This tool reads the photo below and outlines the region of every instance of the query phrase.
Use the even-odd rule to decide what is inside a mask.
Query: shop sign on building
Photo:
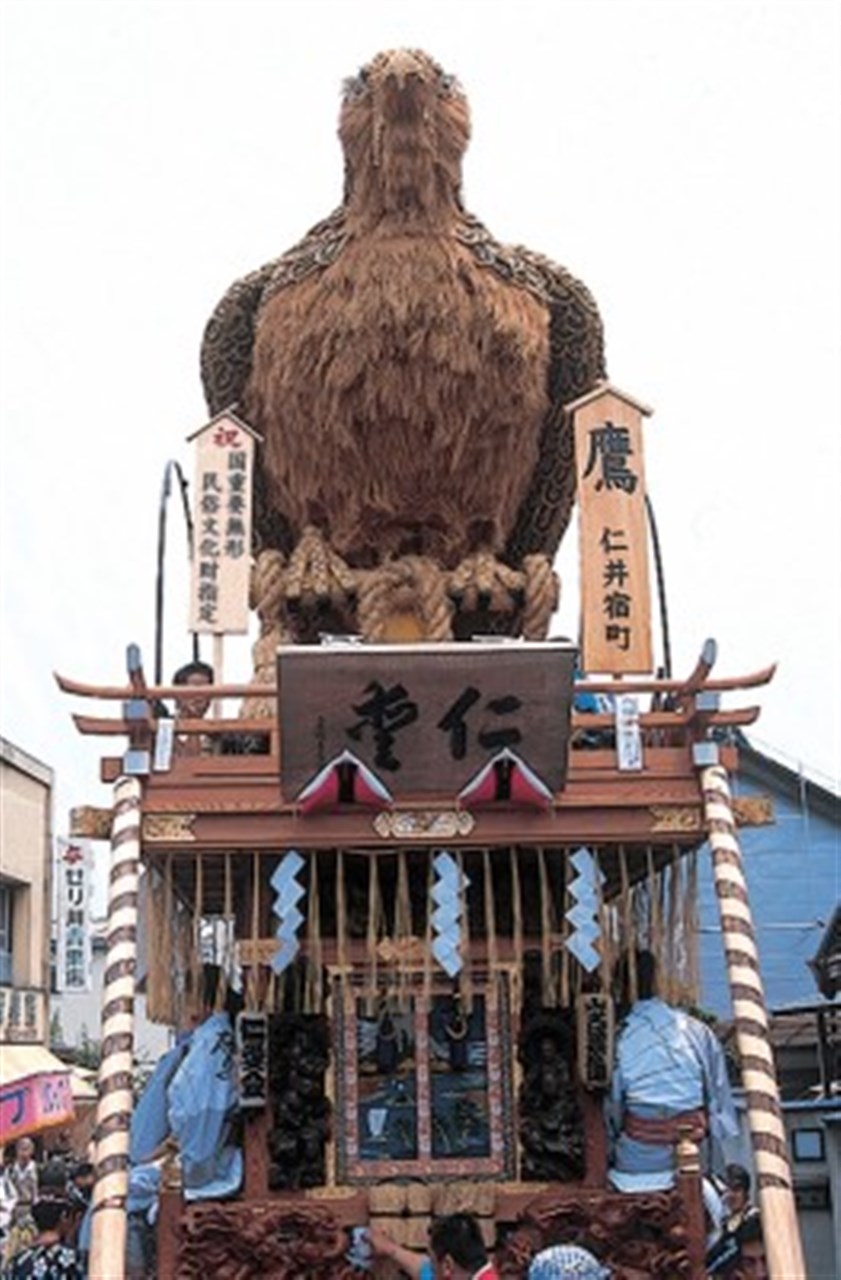
[[[81,992],[90,990],[91,976],[91,927],[90,910],[93,862],[92,845],[87,841],[58,838],[56,856],[57,930],[56,943],[56,989],[60,992]]]
[[[45,1034],[45,996],[43,991],[36,988],[0,987],[0,1044],[31,1044],[43,1041]]]

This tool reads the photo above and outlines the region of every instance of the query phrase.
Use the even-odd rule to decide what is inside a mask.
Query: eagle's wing
[[[252,366],[254,340],[259,311],[266,300],[280,289],[287,287],[328,266],[338,255],[345,242],[343,208],[339,209],[309,230],[301,241],[280,257],[262,266],[234,283],[219,302],[206,326],[201,347],[201,376],[206,400],[211,416],[243,404]],[[290,551],[293,540],[289,525],[282,513],[271,509],[267,499],[259,449],[255,477],[254,527],[260,544]],[[271,423],[248,423],[261,434],[271,429]]]
[[[228,408],[239,408],[244,400],[252,365],[254,340],[257,317],[266,291],[281,260],[275,260],[248,274],[230,287],[215,309],[205,329],[201,349],[201,375],[206,400],[212,417]],[[272,510],[267,498],[262,466],[262,449],[258,446],[255,458],[253,525],[255,551],[268,546],[289,553],[293,542],[292,532],[283,514]],[[267,424],[248,423],[262,435]]]
[[[595,300],[586,286],[563,268],[528,250],[518,247],[513,252],[532,271],[538,275],[545,289],[550,313],[550,363],[548,371],[549,408],[541,431],[538,464],[521,505],[505,551],[505,558],[518,565],[526,554],[541,552],[552,559],[569,521],[575,496],[576,478],[572,418],[563,408],[606,377],[603,328]]]
[[[202,339],[200,361],[202,383],[208,408],[212,416],[240,404],[243,399],[251,368],[256,319],[265,291],[278,264],[275,259],[232,284],[216,307],[207,324]]]
[[[241,402],[250,376],[256,322],[261,306],[278,290],[287,287],[328,266],[338,255],[346,240],[344,229],[344,211],[342,207],[310,229],[302,240],[280,257],[266,264],[234,283],[219,302],[206,326],[201,347],[201,375],[209,411],[214,415]]]

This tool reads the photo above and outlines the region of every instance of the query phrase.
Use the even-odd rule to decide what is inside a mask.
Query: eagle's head
[[[347,204],[374,214],[431,214],[458,206],[461,180],[461,162],[470,134],[468,103],[457,81],[424,52],[417,50],[397,50],[380,53],[356,75],[345,83],[339,131],[345,157]]]

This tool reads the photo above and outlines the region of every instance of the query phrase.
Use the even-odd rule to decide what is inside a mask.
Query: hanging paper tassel
[[[233,912],[233,895],[231,854],[227,852],[223,856],[223,874],[224,878],[223,905],[224,934],[222,955],[220,959],[220,977],[216,1011],[219,1012],[224,1009],[228,990],[233,989],[235,976],[234,931],[232,916]]]
[[[456,859],[446,851],[441,851],[434,856],[435,877],[431,889],[431,901],[435,904],[432,916],[433,935],[432,954],[451,979],[455,977],[463,970],[462,937],[462,917],[464,913],[464,879],[460,858]]]
[[[309,892],[307,902],[307,975],[304,1011],[313,1015],[322,1011],[322,941],[320,915],[319,883],[317,854],[313,851],[309,856],[310,869],[309,882]]]
[[[434,859],[431,855],[427,864],[426,907],[424,961],[423,988],[425,1005],[429,1008],[431,996],[432,979],[433,909],[433,902],[432,891],[435,880]]]
[[[684,903],[684,932],[687,943],[687,998],[693,1004],[698,1004],[700,989],[699,952],[698,889],[698,862],[697,851],[693,850],[687,857],[687,876]]]
[[[541,846],[538,850],[538,866],[540,895],[541,939],[542,1001],[545,1007],[555,1007],[555,995],[552,969],[553,957],[552,934],[552,918],[549,880],[545,849]]]
[[[195,1017],[202,1018],[205,1012],[203,1006],[204,994],[201,927],[204,895],[203,856],[200,852],[195,858],[195,876],[194,899],[192,917],[192,941],[190,971],[190,979],[192,1012]]]
[[[561,957],[560,996],[561,1006],[565,1009],[570,1008],[570,957],[568,947],[570,928],[567,913],[570,903],[568,888],[570,878],[568,865],[569,859],[568,855],[564,855],[562,862],[562,883],[560,899],[561,927]]]
[[[165,881],[157,868],[150,866],[146,874],[147,925],[146,932],[147,969],[146,986],[146,1012],[151,1021],[167,1023],[169,1010],[166,1006],[166,999],[171,990],[171,980],[170,967],[166,960],[169,953],[167,945],[167,925],[165,913]]]
[[[489,849],[484,849],[482,854],[483,862],[484,897],[485,931],[488,955],[488,967],[490,975],[494,978],[498,970],[498,954],[496,920],[496,911],[491,857]]]
[[[336,921],[337,957],[340,976],[340,982],[343,986],[347,979],[347,909],[344,854],[343,850],[338,850],[336,857]]]
[[[275,933],[279,945],[272,958],[271,965],[273,972],[279,975],[287,972],[301,949],[298,932],[304,921],[304,914],[299,905],[307,892],[298,877],[305,865],[304,859],[298,851],[290,850],[281,859],[271,876],[270,884],[276,895],[272,910],[279,923]],[[298,1007],[303,1007],[306,999],[306,974],[300,976],[301,988],[297,996]],[[255,894],[260,886],[255,885]]]
[[[173,948],[173,966],[178,982],[177,1017],[177,1025],[183,1029],[190,1019],[192,1012],[192,993],[190,989],[190,977],[192,957],[192,918],[189,909],[182,903],[176,899],[174,903]]]
[[[519,1020],[522,1004],[522,973],[523,939],[522,898],[519,870],[519,854],[516,848],[511,849],[512,931],[516,961],[512,981],[512,1002],[515,1019]]]
[[[467,1016],[471,1016],[473,1009],[473,993],[469,910],[467,896],[469,881],[464,870],[464,856],[460,850],[457,855],[457,861],[460,878],[459,896],[460,906],[460,937],[459,946],[462,962],[462,966],[459,984],[462,1009]]]
[[[669,873],[668,933],[667,976],[667,999],[673,1002],[678,998],[679,984],[678,927],[680,895],[679,856],[673,847]]]
[[[246,991],[246,1007],[251,1011],[258,1009],[259,993],[259,956],[258,958],[260,908],[259,877],[259,862],[257,853],[253,851],[252,856],[251,899],[251,962],[249,969]]]
[[[620,845],[619,854],[624,933],[623,947],[627,960],[628,984],[628,997],[631,1003],[635,1003],[638,997],[638,989],[636,959],[636,940],[633,917],[627,857],[624,845]]]
[[[649,845],[646,850],[648,892],[649,902],[649,946],[653,954],[660,959],[663,946],[662,927],[662,918],[659,899],[659,878],[655,870],[653,849]]]
[[[593,856],[587,848],[581,847],[569,858],[575,873],[569,884],[569,894],[575,905],[566,912],[566,919],[574,927],[566,942],[566,949],[574,956],[582,970],[592,974],[600,964],[600,954],[596,948],[600,932],[599,909],[599,892],[602,875]]]
[[[601,867],[601,861],[604,854],[595,849],[594,856],[597,871],[596,880],[598,909],[597,914],[600,927],[600,941],[602,988],[604,993],[609,993],[611,989],[614,963],[615,959],[612,934],[610,911],[604,896],[604,886],[606,882],[606,876]]]
[[[410,982],[410,966],[401,959],[402,948],[401,943],[408,944],[412,935],[411,918],[411,908],[407,856],[405,850],[399,850],[397,857],[397,881],[394,920],[395,963],[397,983],[398,1010],[403,1011],[408,1008],[407,992]]]
[[[369,977],[367,991],[367,1015],[372,1016],[376,1013],[377,997],[377,983],[379,928],[379,919],[380,899],[378,885],[379,874],[377,857],[373,854],[369,860],[368,924],[366,952],[369,969]]]
[[[163,902],[164,926],[156,948],[157,954],[153,957],[157,971],[162,959],[173,957],[173,966],[177,973],[176,950],[176,933],[175,906],[173,888],[173,854],[167,853],[164,868],[164,891]],[[175,1026],[181,1025],[177,983],[158,980],[161,996],[159,1006],[166,1013],[163,1019]]]

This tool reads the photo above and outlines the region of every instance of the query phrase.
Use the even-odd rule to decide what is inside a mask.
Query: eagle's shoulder
[[[345,206],[339,206],[333,213],[313,226],[298,243],[276,260],[263,297],[264,302],[282,288],[298,282],[316,271],[324,270],[337,258],[347,241]]]
[[[526,289],[546,305],[549,315],[552,367],[549,378],[551,400],[567,401],[583,393],[606,376],[603,325],[595,298],[587,286],[567,269],[541,254],[520,245],[504,245],[496,240],[477,217],[464,212],[456,232],[458,240],[469,250],[477,264],[493,271],[501,278],[515,286]]]
[[[525,270],[538,279],[551,302],[575,305],[601,325],[599,311],[593,294],[585,284],[568,270],[544,255],[520,245],[506,247],[507,251],[513,259],[522,263]]]
[[[603,322],[595,299],[589,288],[571,272],[544,256],[521,246],[514,246],[510,253],[527,265],[528,269],[540,279],[549,299],[550,313],[550,348],[552,363],[549,374],[550,395],[553,401],[568,402],[585,393],[606,377],[606,365]]]
[[[496,240],[480,220],[471,214],[463,212],[456,231],[456,238],[468,248],[477,263],[492,269],[502,278],[528,289],[549,305],[560,302],[568,302],[579,306],[597,320],[599,316],[598,307],[592,294],[585,284],[570,272],[544,255],[520,245],[506,245]]]
[[[217,413],[241,401],[251,367],[255,327],[260,309],[273,294],[317,271],[325,269],[338,255],[346,240],[344,228],[344,208],[340,206],[330,215],[316,224],[288,251],[237,280],[229,287],[215,308],[205,328],[201,346],[201,378],[210,413]]]

